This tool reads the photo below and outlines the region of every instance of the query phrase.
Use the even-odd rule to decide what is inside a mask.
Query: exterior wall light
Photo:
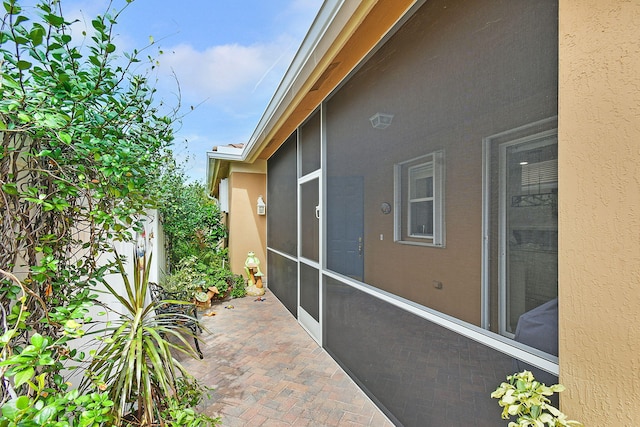
[[[384,129],[388,127],[391,123],[394,116],[393,114],[378,113],[377,113],[369,118],[370,121],[373,127],[377,129]]]
[[[258,198],[257,205],[257,214],[260,215],[266,215],[266,205],[263,199],[262,195],[261,194]]]

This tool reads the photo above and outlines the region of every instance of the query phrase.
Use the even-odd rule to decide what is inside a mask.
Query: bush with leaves
[[[91,21],[92,33],[81,40],[72,37],[71,23],[62,16],[60,1],[43,0],[30,10],[23,9],[18,0],[3,0],[4,14],[0,30],[0,170],[0,267],[19,276],[30,290],[28,305],[32,315],[25,323],[41,333],[56,333],[49,325],[40,323],[51,307],[68,305],[83,289],[100,283],[102,273],[97,260],[101,253],[109,250],[111,240],[131,240],[131,227],[137,228],[141,217],[154,203],[159,173],[172,158],[169,148],[173,138],[173,117],[162,115],[153,102],[153,91],[145,76],[131,74],[131,67],[140,61],[136,53],[118,58],[112,38],[113,30],[121,10],[99,16]],[[0,286],[0,294],[9,295],[11,284],[4,280]],[[10,301],[3,298],[6,309]]]
[[[83,426],[110,425],[113,402],[109,398],[106,393],[94,387],[81,394],[78,389],[70,389],[70,383],[66,382],[61,374],[63,367],[74,368],[70,363],[81,363],[84,359],[85,355],[72,347],[73,341],[84,335],[83,325],[91,321],[87,311],[91,304],[86,301],[66,307],[56,307],[49,311],[47,321],[61,325],[61,332],[57,338],[45,337],[37,333],[32,333],[26,346],[12,345],[16,337],[23,333],[31,314],[27,309],[27,288],[11,273],[0,270],[0,274],[13,283],[13,287],[18,288],[15,303],[7,315],[0,306],[0,315],[9,327],[0,338],[0,380],[2,381],[3,399],[1,403],[0,426],[7,427],[34,425]]]
[[[192,256],[200,258],[203,252],[215,251],[221,240],[227,236],[226,228],[222,222],[220,212],[216,203],[207,197],[203,185],[196,183],[186,183],[184,176],[177,172],[166,177],[163,181],[163,202],[160,210],[163,220],[163,225],[168,245],[168,253],[169,263],[172,268],[185,258]]]
[[[18,0],[3,0],[0,27],[0,234],[0,384],[1,426],[26,425],[110,425],[110,400],[99,390],[89,387],[80,392],[70,390],[63,369],[87,362],[85,355],[74,350],[74,341],[92,320],[87,311],[95,302],[95,296],[90,290],[102,283],[109,266],[100,264],[98,257],[110,250],[112,240],[132,240],[132,231],[141,230],[140,220],[148,209],[157,207],[161,187],[160,176],[175,164],[170,150],[177,110],[161,113],[161,105],[154,100],[155,91],[145,76],[133,72],[141,63],[140,52],[118,54],[113,38],[117,19],[131,1],[90,21],[90,28],[82,35],[72,32],[72,23],[63,17],[61,0],[41,0],[27,10]],[[96,417],[82,418],[85,411],[92,412]]]
[[[207,284],[204,275],[196,268],[198,261],[195,256],[187,256],[179,261],[171,274],[166,277],[163,289],[174,298],[185,301],[192,301],[196,293],[207,288]]]
[[[218,298],[224,298],[230,295],[233,298],[243,297],[246,293],[244,278],[231,272],[229,268],[228,257],[228,251],[224,249],[219,251],[211,250],[200,253],[198,257],[192,255],[181,259],[175,267],[173,272],[167,276],[163,287],[165,291],[183,300],[190,301],[197,297],[197,292],[205,291],[214,286],[218,292]]]
[[[580,422],[568,419],[566,415],[552,405],[549,397],[555,393],[564,391],[565,387],[560,384],[548,386],[537,381],[529,370],[507,376],[507,382],[503,382],[490,396],[499,400],[499,405],[503,408],[502,419],[517,417],[516,422],[509,422],[508,427],[542,427],[546,426],[553,427],[584,427]]]

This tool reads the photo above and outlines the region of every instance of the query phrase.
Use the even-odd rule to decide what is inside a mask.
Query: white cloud
[[[175,87],[175,83],[170,77],[174,72],[180,86],[184,102],[199,103],[206,100],[210,103],[227,106],[233,109],[246,105],[252,98],[264,96],[263,91],[273,92],[293,54],[294,44],[284,38],[273,43],[245,46],[238,44],[229,44],[209,47],[205,50],[200,51],[187,44],[182,44],[162,50],[165,52],[159,58],[159,77],[162,85],[169,83]]]
[[[181,90],[182,111],[189,111],[189,106],[202,104],[193,113],[185,115],[181,128],[177,129],[175,149],[176,159],[188,162],[186,170],[190,176],[199,179],[204,176],[206,152],[214,146],[246,141],[277,87],[322,1],[318,0],[290,0],[287,6],[279,10],[264,23],[271,29],[277,29],[280,34],[275,36],[266,36],[272,32],[264,31],[265,39],[253,44],[216,44],[216,34],[199,37],[198,42],[210,39],[212,46],[195,48],[197,42],[188,41],[168,46],[171,37],[158,40],[154,46],[140,55],[141,62],[134,72],[144,74],[150,65],[144,60],[149,55],[157,58],[159,64],[149,76],[153,85],[153,78],[157,78],[157,100],[165,99],[167,109],[176,106],[176,78]],[[90,19],[105,12],[110,0],[65,0],[65,17],[73,19],[89,20],[86,24],[74,24],[74,38],[83,30],[93,34]],[[123,25],[124,19],[116,27],[117,54],[143,48],[147,41],[145,34],[141,40],[140,33],[153,32],[154,25],[159,24],[148,17],[148,21],[133,21],[141,28]],[[113,4],[122,5],[125,0],[116,0]],[[156,49],[161,49],[164,53],[158,57]],[[125,15],[138,10],[131,7]],[[159,34],[166,34],[167,28],[163,27]],[[157,2],[166,6],[171,2]],[[160,24],[168,25],[165,21]]]

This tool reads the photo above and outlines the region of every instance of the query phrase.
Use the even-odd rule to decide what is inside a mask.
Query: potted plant
[[[560,384],[548,386],[537,381],[529,370],[507,376],[507,382],[503,382],[490,396],[499,400],[499,405],[503,407],[502,418],[507,419],[516,416],[516,422],[509,422],[508,427],[542,427],[546,425],[550,427],[584,427],[580,422],[567,419],[566,415],[552,405],[549,397],[558,392],[564,391],[565,387]]]
[[[138,258],[134,252],[134,273],[131,281],[127,274],[122,260],[116,253],[116,267],[123,279],[125,291],[123,296],[108,283],[104,283],[109,293],[121,303],[125,311],[118,318],[101,331],[103,335],[101,347],[95,352],[81,385],[81,390],[97,385],[99,389],[106,390],[110,399],[114,402],[113,411],[114,425],[155,425],[156,420],[170,421],[187,416],[191,421],[183,425],[199,426],[216,424],[218,420],[194,412],[188,405],[195,403],[184,399],[184,388],[189,389],[191,398],[196,394],[199,399],[206,390],[184,368],[172,354],[172,350],[194,357],[199,357],[186,340],[193,333],[184,327],[184,320],[195,320],[182,313],[174,312],[155,313],[155,307],[162,302],[148,301],[150,255],[144,268],[138,268]]]

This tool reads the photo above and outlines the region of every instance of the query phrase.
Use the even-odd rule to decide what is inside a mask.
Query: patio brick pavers
[[[203,360],[182,360],[187,370],[208,386],[215,387],[210,399],[203,403],[203,409],[208,415],[221,417],[223,427],[248,426],[372,426],[381,427],[393,425],[326,352],[312,339],[287,310],[273,295],[267,292],[262,302],[250,296],[217,304],[203,314],[214,312],[215,316],[202,316],[202,324],[208,330],[201,334],[201,347],[205,356]]]

